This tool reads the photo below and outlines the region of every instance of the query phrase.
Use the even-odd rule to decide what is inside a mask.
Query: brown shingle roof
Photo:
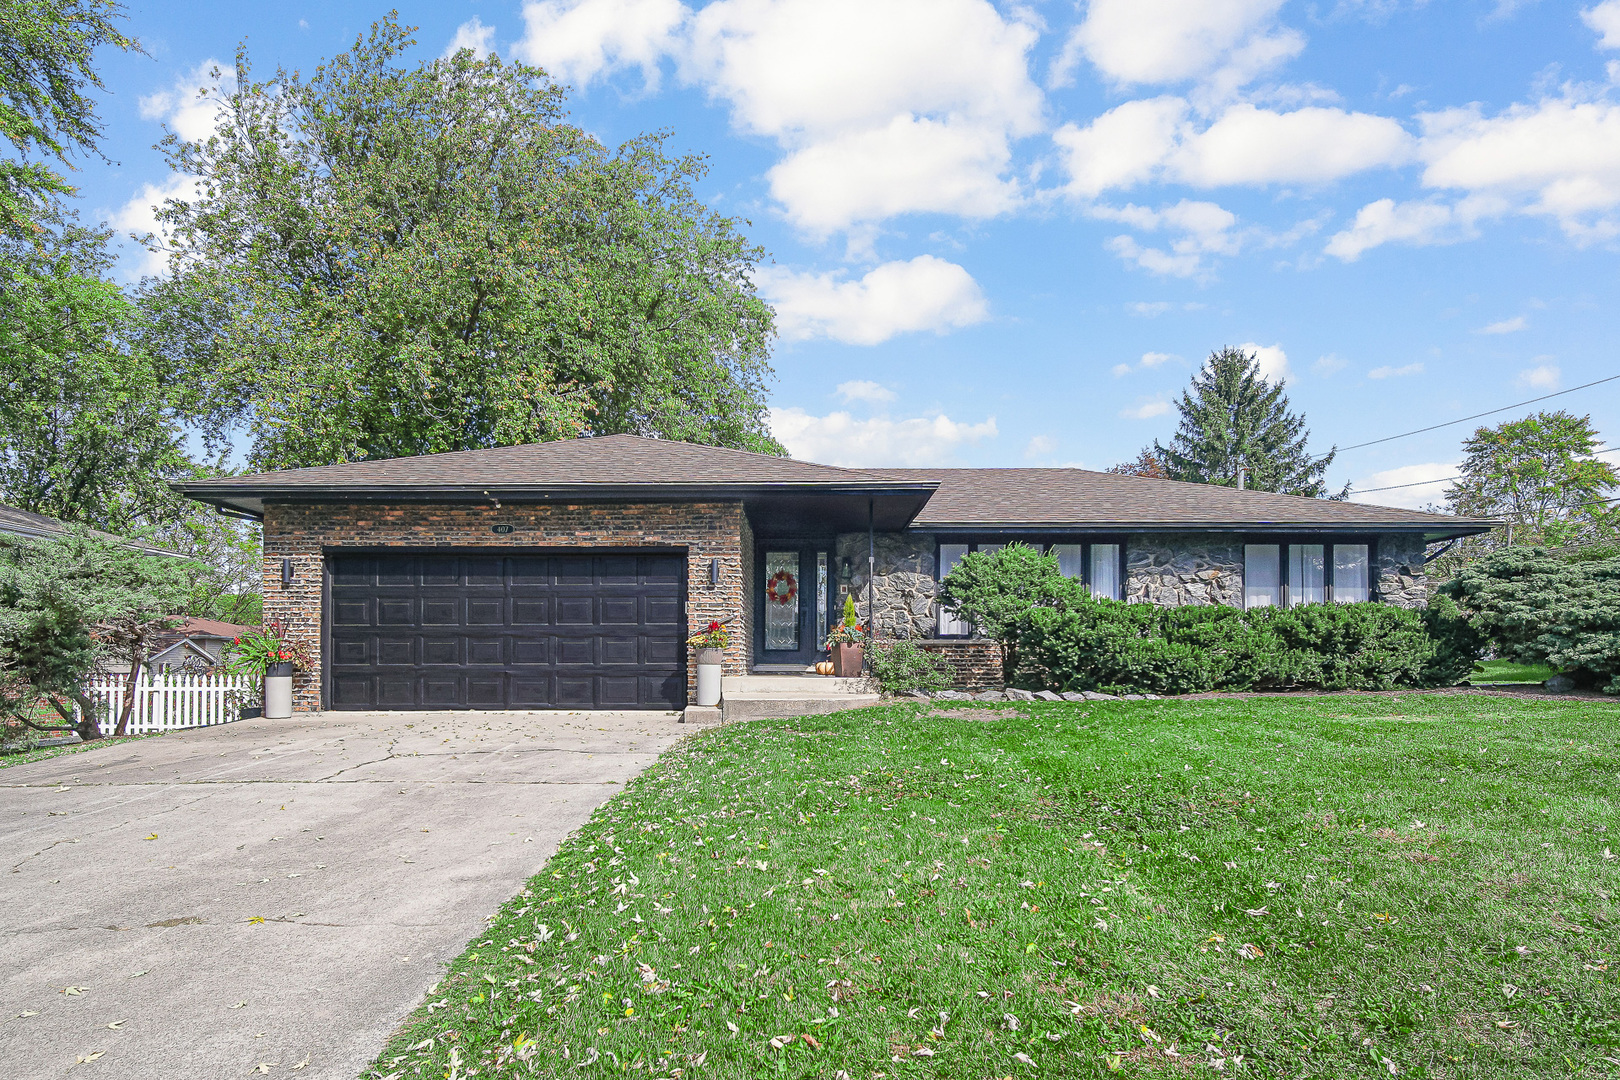
[[[220,478],[177,485],[193,496],[213,491],[259,488],[292,491],[302,488],[367,490],[425,488],[645,486],[862,485],[893,483],[885,473],[832,467],[759,453],[626,435],[616,435],[349,463]]]
[[[988,526],[1147,527],[1291,526],[1365,528],[1380,526],[1447,529],[1491,526],[1493,521],[1225,487],[1066,468],[984,468],[980,469],[888,469],[883,472],[899,479],[933,478],[939,481],[938,489],[914,521],[911,528]]]
[[[54,537],[69,533],[70,526],[56,518],[27,511],[0,502],[0,532],[29,537]],[[180,557],[178,552],[143,542],[132,541],[98,530],[86,529],[90,535],[106,540],[120,541],[146,553]]]

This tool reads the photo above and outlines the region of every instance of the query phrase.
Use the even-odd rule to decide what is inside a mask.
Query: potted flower
[[[721,696],[721,675],[724,649],[729,646],[729,635],[721,621],[711,621],[702,631],[688,638],[688,644],[697,649],[697,702],[699,706],[712,707],[719,704]]]
[[[846,596],[842,622],[829,633],[825,646],[830,651],[834,675],[841,677],[858,677],[862,675],[864,659],[864,648],[867,638],[866,629],[859,623],[852,596]]]
[[[287,637],[284,625],[279,622],[271,622],[265,626],[251,629],[233,640],[227,651],[226,669],[234,674],[255,675],[263,678],[263,717],[273,719],[291,718],[292,713],[292,678],[295,667],[308,668],[308,657],[302,647]]]

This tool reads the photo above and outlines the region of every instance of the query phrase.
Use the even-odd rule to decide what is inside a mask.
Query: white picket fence
[[[239,676],[220,671],[198,674],[158,672],[147,669],[138,678],[127,734],[141,734],[214,725],[237,720],[243,704],[258,701],[260,694],[258,680],[250,676]],[[127,675],[109,675],[93,681],[88,688],[90,698],[97,704],[97,716],[105,734],[112,733],[123,710],[127,691]]]

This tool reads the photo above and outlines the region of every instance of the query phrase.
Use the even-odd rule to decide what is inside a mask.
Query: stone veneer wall
[[[1191,533],[1183,534],[1143,534],[1127,537],[1127,570],[1124,599],[1131,602],[1147,602],[1167,606],[1187,606],[1219,603],[1241,607],[1243,603],[1244,547],[1241,534]]]
[[[265,506],[263,556],[264,618],[283,622],[313,656],[320,657],[325,547],[400,547],[432,548],[517,547],[674,547],[688,550],[687,621],[693,632],[715,619],[732,619],[732,643],[725,654],[725,672],[746,675],[751,654],[751,610],[745,601],[752,586],[752,540],[741,502],[688,503],[504,504],[499,507],[461,504],[272,504]],[[321,669],[294,675],[294,708],[301,712],[321,709]],[[281,558],[291,557],[295,577],[290,587],[281,586]],[[695,658],[688,656],[688,697],[695,692]],[[710,585],[709,561],[720,559],[720,584]],[[488,526],[499,523],[513,525],[511,534],[493,535]]]
[[[1424,562],[1427,546],[1423,537],[1401,534],[1378,536],[1373,573],[1373,584],[1376,598],[1392,605],[1409,608],[1423,608],[1427,606],[1429,594]]]
[[[879,532],[874,539],[876,576],[872,621],[879,639],[912,639],[933,637],[937,626],[934,605],[935,585],[935,537]],[[838,579],[837,604],[840,610],[846,594],[853,592],[862,622],[867,620],[868,534],[863,532],[838,535],[834,571],[847,559],[851,569],[849,580]],[[837,620],[837,610],[830,617]]]

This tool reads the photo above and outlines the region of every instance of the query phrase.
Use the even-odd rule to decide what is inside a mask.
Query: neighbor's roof
[[[0,532],[31,537],[55,537],[67,534],[71,527],[58,519],[0,503]],[[99,530],[85,529],[89,534],[103,539],[123,542],[145,553],[178,557],[184,557],[179,553],[159,546],[137,541],[131,541]]]
[[[514,499],[530,496],[575,495],[583,497],[675,497],[727,492],[737,498],[752,491],[791,489],[846,492],[932,490],[934,482],[923,478],[901,481],[881,472],[833,467],[764,454],[624,434],[341,464],[179,483],[175,489],[197,499],[259,514],[265,501],[363,496],[369,499],[495,496]]]
[[[975,469],[883,469],[900,480],[927,477],[939,481],[938,489],[912,523],[912,529],[1027,528],[1052,527],[1162,530],[1181,527],[1200,529],[1235,526],[1274,532],[1296,527],[1368,530],[1387,528],[1443,532],[1449,535],[1486,530],[1498,523],[1492,519],[1478,519],[1362,504],[1069,468],[983,468]]]
[[[198,617],[188,617],[183,624],[170,633],[183,637],[212,637],[233,639],[248,631],[251,627]]]

